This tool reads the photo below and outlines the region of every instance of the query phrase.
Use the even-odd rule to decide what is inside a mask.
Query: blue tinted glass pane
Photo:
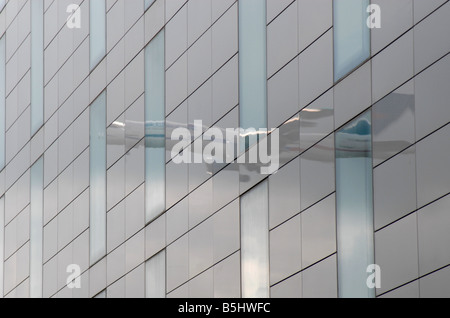
[[[90,110],[90,260],[92,264],[101,259],[106,253],[106,95],[104,91],[92,104]]]
[[[44,95],[43,91],[44,87],[44,70],[43,66],[44,56],[43,51],[44,53],[44,35],[43,0],[33,0],[31,3],[31,133],[33,134],[37,132],[43,124],[44,116],[44,112],[43,108],[44,102]]]
[[[165,209],[165,70],[164,29],[150,42],[145,51],[145,116],[146,123],[145,127],[146,139],[146,220],[149,222],[159,216]]]
[[[91,70],[102,60],[106,53],[106,5],[105,0],[90,0],[90,66]]]
[[[264,298],[269,297],[269,251],[268,198],[268,186],[266,180],[244,195],[241,200],[241,255],[242,277],[242,296],[245,298]]]
[[[5,128],[6,104],[6,56],[5,35],[0,40],[0,171],[5,167],[5,132],[6,126]]]
[[[146,10],[152,5],[155,0],[145,0],[145,10]]]
[[[166,292],[166,285],[165,281],[166,273],[166,261],[165,263],[166,256],[165,249],[159,253],[146,262],[146,298],[165,298]]]
[[[30,208],[30,296],[33,298],[38,298],[42,297],[42,272],[43,250],[43,159],[41,158],[31,167],[30,194],[31,203]]]
[[[267,128],[267,85],[266,40],[266,1],[256,0],[241,0],[239,3],[239,83],[240,105],[240,127],[244,129],[253,128],[257,130]],[[246,140],[245,144],[241,140],[241,151],[247,148],[257,140],[252,141]]]
[[[0,0],[0,12],[1,12],[6,4],[6,0]]]
[[[366,284],[368,276],[366,271],[368,266],[374,263],[374,244],[372,178],[372,140],[371,117],[370,111],[336,133],[336,181],[337,215],[338,263],[338,281],[340,297],[374,297],[374,289],[369,289]]]
[[[370,56],[370,30],[367,25],[367,19],[369,15],[367,8],[369,5],[369,0],[334,0],[334,54],[335,82],[346,75],[363,62]]]

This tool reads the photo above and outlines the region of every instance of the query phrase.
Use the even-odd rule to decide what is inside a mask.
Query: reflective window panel
[[[370,30],[367,25],[367,19],[369,15],[366,11],[370,2],[369,0],[334,0],[334,79],[337,81],[345,76],[364,61],[370,56]]]
[[[4,267],[3,268],[4,261],[3,263],[4,257],[4,229],[5,209],[5,200],[3,196],[1,199],[0,197],[0,255],[1,259],[0,264],[0,298],[4,297],[3,296],[3,287]]]
[[[44,0],[33,0],[31,3],[31,134],[34,135],[40,128],[43,124],[44,118],[44,65],[43,67],[44,59]]]
[[[240,113],[240,127],[245,129],[254,128],[257,130],[267,128],[267,83],[266,16],[266,1],[256,0],[241,0],[239,3],[239,79]],[[256,142],[256,138],[245,137],[241,142],[241,152]]]
[[[166,285],[165,281],[166,273],[166,259],[165,250],[161,251],[161,252],[154,256],[146,262],[146,298],[165,298],[166,292]]]
[[[106,53],[106,0],[90,0],[90,70],[94,69],[101,60],[102,60]]]
[[[368,112],[347,125],[336,133],[336,183],[337,217],[338,263],[338,276],[339,296],[344,298],[351,297],[358,297],[363,298],[375,296],[375,290],[367,287],[366,282],[368,275],[366,271],[368,266],[374,263],[374,245],[372,171],[372,142],[371,113]]]
[[[106,253],[106,94],[104,91],[92,104],[90,110],[90,261],[92,265],[103,257]]]
[[[264,298],[269,297],[269,262],[268,199],[268,182],[264,181],[242,196],[241,203],[241,254],[242,296],[245,298]]]
[[[159,216],[165,209],[165,52],[164,48],[165,42],[165,35],[163,30],[149,43],[145,50],[145,117],[146,157],[145,170],[146,192],[146,221],[149,222]]]
[[[43,182],[43,158],[41,158],[31,167],[30,184],[30,198],[31,202],[30,207],[30,284],[30,297],[35,298],[41,298],[43,289],[42,283],[43,281],[42,267],[43,259]]]
[[[6,112],[6,52],[5,35],[0,40],[0,171],[5,167],[5,150],[6,124],[5,120]]]

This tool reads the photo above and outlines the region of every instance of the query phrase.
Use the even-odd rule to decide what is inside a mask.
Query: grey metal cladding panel
[[[448,242],[450,235],[448,230],[450,226],[450,214],[448,213],[448,209],[450,202],[450,196],[447,196],[418,211],[418,221],[419,263],[420,275],[428,274],[430,272],[446,265],[450,264],[450,250]]]
[[[175,204],[187,194],[188,190],[188,164],[176,164],[171,161],[166,166],[166,204],[167,210]]]
[[[236,56],[215,73],[212,79],[212,116],[213,122],[218,120],[239,103],[238,71],[238,57]]]
[[[219,263],[214,266],[214,297],[219,298],[240,298],[240,289],[241,285],[240,278],[240,252],[237,252],[226,259]]]
[[[381,230],[375,234],[375,263],[380,266],[382,272],[381,277],[381,288],[376,290],[377,294],[383,293],[417,278],[418,278],[419,270],[417,261],[418,257],[417,234],[417,216],[415,213]]]
[[[299,55],[299,70],[300,78],[299,82],[300,108],[302,108],[318,97],[333,85],[333,33],[331,29]]]
[[[300,156],[300,176],[301,184],[300,188],[301,192],[301,210],[303,210],[335,191],[335,184],[334,135],[331,135]]]
[[[281,225],[270,232],[270,284],[272,285],[301,270],[301,219],[299,215],[294,218]]]
[[[382,24],[381,28],[373,28],[371,31],[372,51],[372,55],[374,55],[399,36],[413,26],[413,0],[401,0],[397,1],[383,0],[374,0],[371,4],[376,4],[380,6],[381,10]]]
[[[415,142],[415,107],[414,80],[407,83],[375,104],[372,109],[373,119],[373,147],[374,165],[377,165],[411,145]]]
[[[371,87],[372,79],[371,62],[369,61],[356,70],[351,74],[340,82],[334,87],[334,97],[335,127],[337,128],[341,126],[369,107],[370,107],[372,98],[372,92]]]
[[[189,278],[193,278],[208,268],[213,264],[214,242],[214,224],[212,219],[210,218],[197,226],[189,232]]]
[[[227,206],[218,212],[213,217],[213,222],[214,230],[213,228],[214,244],[214,263],[220,261],[240,248],[240,215],[239,200],[235,200]]]
[[[301,272],[271,287],[271,298],[302,298],[302,287]]]
[[[302,152],[314,145],[331,133],[334,129],[334,98],[333,93],[334,89],[331,89],[306,108],[301,111],[299,116],[300,118],[300,152]]]
[[[211,74],[212,70],[212,32],[210,28],[206,33],[201,36],[189,49],[187,53],[188,57],[188,94],[192,94]]]
[[[184,53],[166,72],[166,115],[172,112],[188,95],[187,91],[188,87],[187,74],[188,74],[187,53]]]
[[[450,80],[450,56],[447,56],[436,63],[415,78],[415,87],[416,127],[416,137],[418,140],[450,121],[450,107],[448,107],[448,101],[450,98],[449,84]]]
[[[299,111],[299,94],[298,90],[299,80],[299,76],[298,59],[296,58],[283,68],[268,81],[268,126],[271,128],[277,128],[281,123],[294,114]]]
[[[335,196],[334,194],[301,213],[301,224],[302,228],[301,232],[302,236],[302,268],[305,268],[336,252],[337,245],[336,238],[336,205]]]
[[[298,0],[298,19],[299,51],[303,50],[333,25],[333,1],[323,0]]]
[[[189,198],[185,198],[166,212],[166,240],[167,244],[169,244],[188,231],[188,224],[189,220],[188,209],[189,208],[188,203]]]
[[[447,1],[445,0],[414,0],[414,23],[418,22],[429,14],[434,10],[441,5]]]
[[[211,25],[212,19],[212,0],[192,0],[187,2],[188,18],[187,28],[188,32],[188,46],[192,45]]]
[[[450,297],[450,279],[449,281],[450,275],[450,267],[445,268],[431,274],[420,279],[420,297],[425,298],[446,298]]]
[[[212,213],[213,184],[212,180],[208,180],[194,191],[190,193],[189,198],[189,228],[191,229],[209,217]]]
[[[381,165],[375,168],[373,177],[374,183],[374,213],[375,229],[378,229],[402,217],[416,209],[416,172],[415,147],[413,146],[391,159],[385,162]]]
[[[380,296],[380,298],[419,298],[419,282],[420,281],[416,280],[415,281],[400,287],[394,290]]]
[[[212,27],[212,71],[215,72],[219,68],[233,55],[238,51],[238,16],[237,3],[235,3],[232,8],[227,11]],[[228,6],[227,1],[213,1],[213,7],[222,3]]]
[[[269,227],[273,228],[296,214],[300,212],[300,159],[295,159],[281,169],[275,174],[269,177]]]
[[[214,292],[214,275],[213,268],[211,268],[197,276],[188,282],[189,294],[189,298],[213,298]]]
[[[303,294],[303,298],[336,298],[338,290],[337,289],[337,276],[336,255],[334,255],[318,263],[302,272]]]
[[[293,1],[290,0],[267,0],[267,20],[268,24],[271,21],[281,12]]]
[[[444,6],[440,8],[420,23],[415,26],[414,31],[414,52],[415,72],[416,74],[450,51],[450,40],[447,34],[450,27],[450,19],[447,18],[450,14],[450,3],[447,2]],[[431,7],[435,1],[428,1]]]
[[[298,28],[296,27],[298,23],[298,17],[297,2],[294,2],[274,20],[267,26],[267,59],[268,77],[270,77],[287,63],[298,54]]]
[[[449,125],[445,127],[422,140],[416,145],[417,179],[417,200],[419,208],[444,195],[450,192],[450,171],[448,168],[448,163],[450,159],[450,141],[448,137],[450,133],[450,127]]]
[[[408,80],[414,75],[414,49],[413,51],[414,40],[413,31],[411,30],[389,46],[372,59],[372,84],[373,94],[372,99],[374,103],[379,100]]]

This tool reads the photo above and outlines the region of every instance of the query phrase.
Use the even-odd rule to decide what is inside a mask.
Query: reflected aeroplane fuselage
[[[293,155],[303,153],[303,158],[318,161],[331,161],[333,157],[330,152],[344,153],[356,155],[360,152],[363,156],[366,148],[364,145],[372,140],[370,123],[359,123],[359,127],[350,127],[355,131],[348,131],[346,138],[336,138],[335,147],[326,145],[322,143],[317,144],[318,141],[326,137],[325,133],[317,132],[318,123],[324,120],[333,120],[334,113],[333,109],[309,109],[301,112],[283,124],[280,128],[280,134],[279,147],[281,164],[291,159]],[[169,152],[180,140],[171,138],[173,133],[177,128],[183,128],[190,132],[191,142],[194,142],[194,131],[206,131],[210,128],[204,125],[196,126],[191,123],[182,123],[170,121],[163,122],[159,121],[148,122],[144,124],[144,121],[128,121],[123,122],[117,121],[112,123],[107,132],[107,145],[123,145],[139,141],[142,136],[142,132],[145,132],[145,137],[151,142],[146,142],[147,147],[164,148]],[[206,145],[212,143],[217,147],[224,147],[224,155],[226,146],[236,150],[238,146],[238,138],[232,137],[227,137],[227,128],[215,127],[222,133],[214,136],[214,141],[204,140],[203,147],[190,147],[189,151],[194,155],[203,150]],[[374,141],[373,146],[387,153],[397,149],[405,149],[408,145],[406,141]],[[404,107],[388,122],[383,123],[384,128],[395,124],[395,120],[408,108]],[[314,145],[315,150],[313,154],[304,151]],[[396,96],[396,98],[410,99],[409,95]],[[223,161],[229,161],[236,158],[225,157]],[[300,124],[302,128],[300,144]],[[346,134],[345,130],[340,132]]]

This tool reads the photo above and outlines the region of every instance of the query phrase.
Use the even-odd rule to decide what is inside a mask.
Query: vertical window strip
[[[146,262],[146,298],[166,298],[166,283],[165,279],[166,275],[166,254],[164,250],[154,256]]]
[[[366,283],[368,275],[367,270],[368,266],[374,263],[374,230],[373,219],[372,142],[371,113],[367,112],[336,133],[336,191],[337,207],[338,275],[339,297],[344,298],[370,298],[375,297],[375,290],[368,287]]]
[[[369,15],[366,10],[370,3],[370,0],[334,0],[334,6],[333,10],[334,20],[334,79],[337,81],[344,77],[368,58],[370,57],[370,30],[367,26],[366,22]]]
[[[146,145],[145,156],[145,176],[146,206],[146,221],[150,222],[159,216],[165,209],[165,105],[165,35],[163,29],[148,45],[145,50],[145,141]]]
[[[239,85],[240,107],[240,127],[244,129],[253,128],[257,130],[263,130],[267,128],[267,49],[266,1],[254,0],[239,0]],[[257,139],[250,140],[246,137],[240,143],[240,150],[244,151],[257,141]]]
[[[6,163],[5,160],[6,126],[6,54],[5,35],[0,40],[0,171],[4,168]]]
[[[0,298],[3,298],[4,294],[3,286],[4,282],[4,234],[5,206],[5,201],[4,196],[0,198],[0,258],[1,256],[0,263]]]
[[[43,286],[42,288],[43,277],[42,273],[43,255],[43,177],[43,159],[41,158],[31,167],[30,198],[31,202],[30,207],[30,298],[42,298]]]
[[[107,166],[106,161],[106,92],[104,91],[92,104],[90,108],[90,262],[92,266],[106,255],[106,170]]]
[[[44,54],[44,0],[33,0],[31,3],[31,134],[33,135],[42,127],[44,120]]]
[[[105,0],[90,0],[90,69],[92,70],[96,67],[106,54],[106,4]]]
[[[268,207],[268,182],[264,181],[245,194],[241,199],[241,264],[242,294],[243,298],[269,298],[269,240]]]

